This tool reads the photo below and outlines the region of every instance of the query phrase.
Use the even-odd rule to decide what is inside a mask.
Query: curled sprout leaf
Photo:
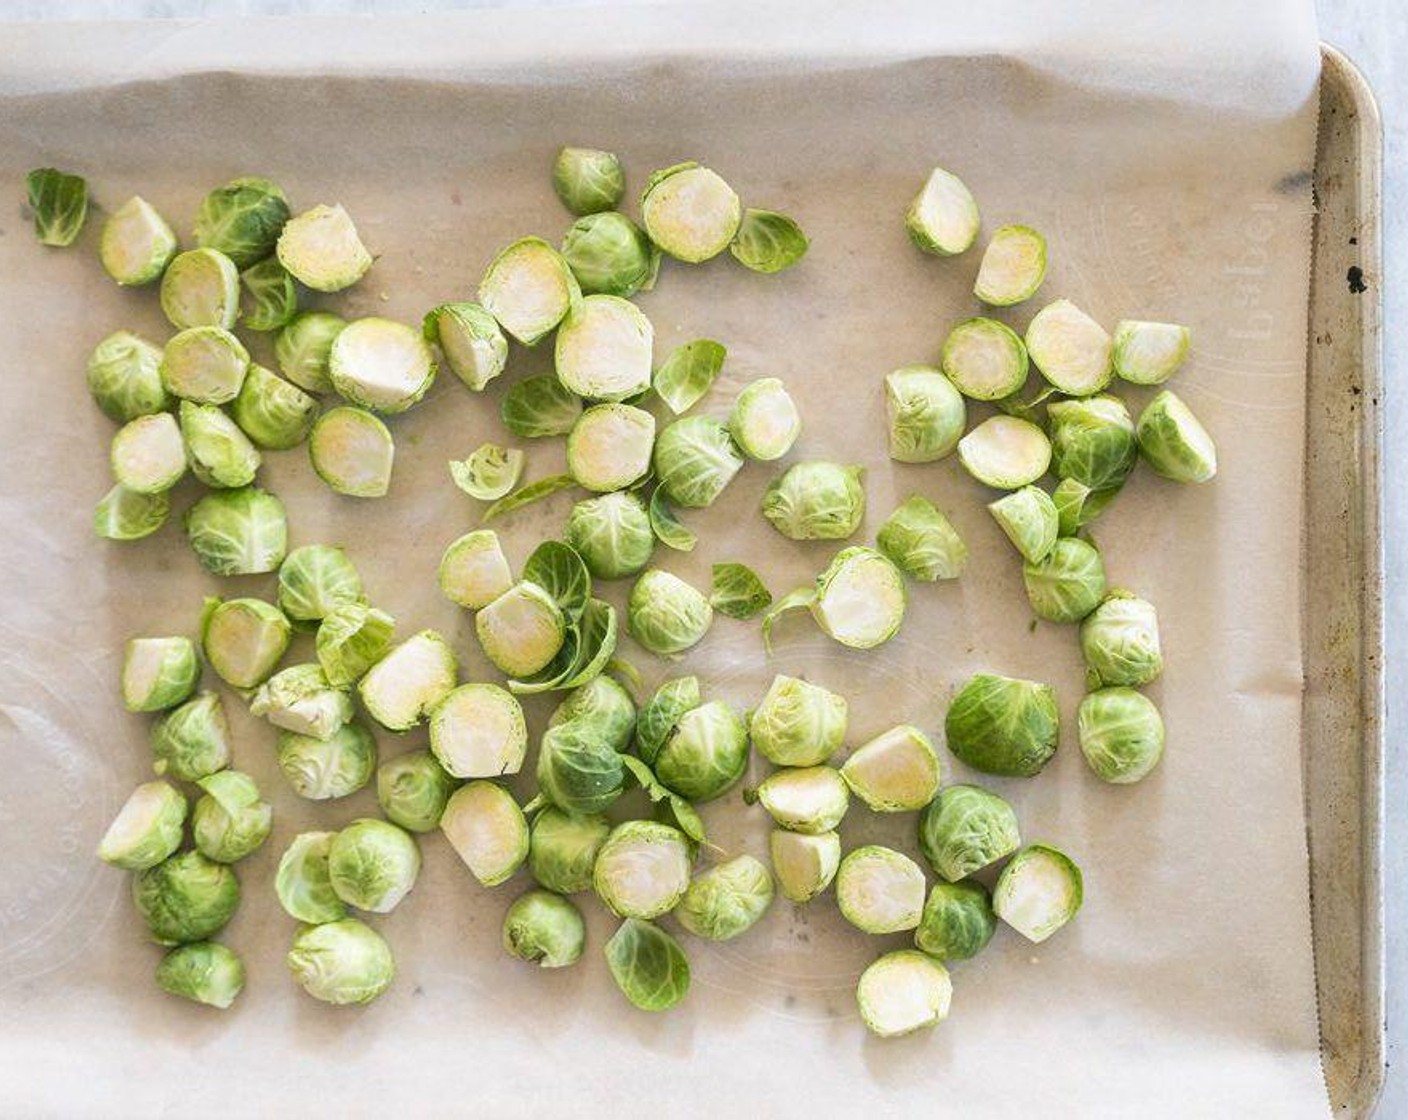
[[[722,344],[709,339],[697,339],[677,347],[654,373],[651,387],[675,414],[682,414],[704,397],[721,371],[727,352]]]
[[[730,618],[744,620],[753,618],[768,608],[772,602],[772,596],[757,574],[744,564],[733,562],[713,564],[712,571],[712,590],[710,601],[716,611]]]
[[[82,177],[51,168],[31,170],[27,176],[28,198],[33,217],[37,237],[42,244],[64,248],[74,242],[83,227],[87,213],[87,183]]]
[[[527,484],[501,498],[488,508],[481,519],[481,524],[486,524],[493,520],[576,485],[575,479],[571,475],[563,474],[543,478]]]
[[[575,550],[563,542],[548,540],[539,545],[524,564],[521,578],[540,587],[550,595],[566,618],[573,619],[579,618],[591,597],[592,581],[585,564]]]
[[[789,611],[806,608],[810,609],[816,601],[818,592],[813,588],[801,588],[791,592],[775,602],[762,617],[762,635],[766,652],[771,655],[773,651],[771,640],[771,632],[778,619]]]
[[[525,461],[524,453],[518,449],[506,448],[487,441],[479,447],[465,461],[451,461],[449,465],[453,481],[462,491],[479,500],[492,501],[502,498],[512,490],[521,476]]]
[[[778,212],[750,208],[745,210],[740,227],[729,247],[733,257],[752,271],[767,274],[779,272],[797,264],[807,252],[810,242],[794,219]]]
[[[697,536],[677,519],[662,490],[657,488],[652,495],[648,508],[648,512],[651,528],[657,539],[666,546],[677,551],[691,552],[697,544]]]
[[[522,438],[535,438],[569,434],[584,410],[581,398],[567,388],[553,374],[544,374],[525,379],[510,388],[501,407],[501,418],[511,433]]]

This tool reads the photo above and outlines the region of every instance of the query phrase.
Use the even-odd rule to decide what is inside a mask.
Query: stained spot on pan
[[[1367,285],[1364,279],[1363,271],[1358,265],[1348,267],[1347,276],[1347,281],[1350,293],[1357,294],[1367,291]]]

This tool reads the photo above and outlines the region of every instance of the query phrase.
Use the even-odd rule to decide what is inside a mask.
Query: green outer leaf
[[[512,386],[505,396],[501,406],[501,419],[511,433],[522,438],[536,438],[569,434],[583,411],[583,402],[552,374],[545,374],[527,378]]]
[[[449,462],[450,473],[455,485],[470,496],[480,500],[492,501],[503,497],[511,491],[521,477],[525,461],[524,452],[515,448],[506,448],[487,441],[478,447],[466,460]]]
[[[599,675],[611,660],[616,648],[618,625],[615,609],[601,600],[589,599],[579,620],[570,620],[562,647],[549,665],[532,677],[508,680],[508,687],[514,694],[529,695],[578,687]]]
[[[243,316],[240,324],[247,329],[260,332],[280,330],[290,322],[298,311],[298,291],[292,276],[285,270],[276,257],[271,256],[240,272]]]
[[[695,845],[709,845],[702,817],[688,800],[672,792],[659,782],[652,770],[643,760],[631,755],[622,755],[622,763],[652,802],[665,808],[681,831]]]
[[[639,670],[629,661],[623,658],[611,657],[602,671],[620,680],[632,693],[639,695],[643,688],[643,679]]]
[[[816,588],[808,587],[794,590],[775,602],[763,616],[762,623],[762,633],[765,650],[770,656],[773,652],[771,641],[771,631],[779,617],[791,610],[811,607],[816,601]]]
[[[1033,396],[1024,400],[1020,392],[993,402],[994,406],[1001,412],[1035,424],[1039,427],[1043,427],[1042,420],[1039,409],[1050,398],[1059,391],[1048,384]]]
[[[481,524],[487,524],[494,519],[543,499],[557,492],[574,487],[576,483],[571,475],[562,474],[546,477],[527,484],[495,502],[484,513],[481,519]]]
[[[657,488],[653,493],[648,506],[648,514],[652,530],[659,541],[668,547],[678,551],[691,552],[697,544],[698,537],[677,519],[662,490]]]
[[[615,982],[629,1002],[641,1010],[653,1012],[668,1010],[685,998],[690,987],[690,966],[683,950],[671,935],[651,922],[632,918],[626,920],[604,946],[608,967]]]
[[[636,748],[647,764],[653,762],[683,715],[703,703],[698,677],[687,676],[664,681],[647,702],[640,708],[636,726]]]
[[[734,562],[715,563],[712,568],[712,591],[710,602],[716,611],[728,617],[743,620],[753,618],[771,605],[773,597],[757,574],[746,565]]]
[[[591,598],[592,584],[590,573],[580,555],[569,545],[561,541],[549,540],[541,543],[528,558],[522,569],[521,579],[535,584],[550,594],[569,622],[576,622]]]
[[[33,213],[36,235],[42,244],[58,247],[66,247],[74,241],[82,230],[87,214],[87,183],[82,177],[66,173],[53,168],[41,168],[29,172],[27,176],[28,200]]]
[[[676,415],[684,413],[704,397],[721,371],[727,352],[722,344],[709,339],[696,339],[674,349],[653,375],[652,386],[656,393]]]
[[[746,267],[757,272],[769,274],[778,272],[797,264],[808,251],[809,240],[795,221],[786,215],[772,211],[748,208],[744,213],[739,229],[729,248],[733,256]]]

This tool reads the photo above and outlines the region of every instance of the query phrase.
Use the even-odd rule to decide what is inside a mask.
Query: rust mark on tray
[[[1348,267],[1347,278],[1349,290],[1352,294],[1359,294],[1367,290],[1367,286],[1362,268],[1356,265]]]

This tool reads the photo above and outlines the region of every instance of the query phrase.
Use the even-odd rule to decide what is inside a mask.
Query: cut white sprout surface
[[[1097,394],[1108,385],[1114,374],[1111,338],[1100,324],[1068,300],[1057,300],[1042,308],[1033,318],[1027,328],[1025,339],[1029,357],[1051,385],[1066,395],[1081,397]]]
[[[185,473],[187,464],[185,446],[176,420],[170,413],[157,413],[132,419],[114,435],[111,448],[111,463],[114,476],[121,485],[136,493],[153,494],[166,491],[176,484]]]
[[[527,732],[523,710],[518,700],[505,689],[491,683],[471,683],[454,688],[431,710],[429,716],[430,749],[448,773],[457,778],[490,778],[517,773],[522,767],[527,751]]]
[[[941,361],[943,372],[960,392],[971,399],[991,401],[1007,397],[1021,390],[1027,380],[1028,366],[1027,349],[1021,338],[1007,325],[989,318],[975,317],[960,322],[952,329],[943,345]]]
[[[609,492],[625,489],[645,476],[650,469],[655,433],[655,419],[648,411],[628,405],[609,403],[589,407],[577,421],[567,440],[568,471],[580,486],[598,492]]]
[[[772,774],[757,788],[757,799],[780,828],[811,834],[833,831],[840,823],[849,806],[849,788],[836,769],[826,766],[781,769]]]
[[[449,798],[441,818],[440,827],[453,848],[480,883],[486,886],[495,886],[510,878],[528,856],[530,837],[527,821],[520,807],[508,791],[490,781],[473,781],[459,789]]]
[[[234,400],[242,387],[250,361],[249,354],[241,342],[226,329],[206,326],[182,330],[168,341],[163,351],[160,367],[161,384],[174,396],[202,403],[221,404]]]
[[[160,288],[160,300],[163,311],[171,324],[179,330],[205,326],[232,329],[239,314],[239,273],[234,263],[222,253],[213,249],[202,248],[179,253],[164,270]]]
[[[806,902],[823,892],[835,878],[841,857],[840,837],[834,830],[812,835],[777,828],[770,833],[769,845],[772,869],[781,893],[795,903]]]
[[[311,463],[318,476],[336,492],[355,497],[381,497],[389,488],[394,459],[394,445],[390,432],[379,418],[364,409],[340,405],[323,413],[313,425],[308,444]]]
[[[565,637],[565,621],[561,611],[550,594],[532,582],[519,582],[480,611],[475,620],[477,635],[485,654],[494,665],[510,678],[527,678],[548,665],[561,647]]]
[[[909,208],[906,223],[911,238],[920,249],[933,254],[947,256],[959,254],[971,247],[977,237],[981,222],[979,210],[973,195],[959,177],[944,169],[935,167]]]
[[[352,219],[341,205],[318,205],[288,220],[283,227],[277,243],[277,259],[291,275],[309,288],[321,292],[338,292],[358,282],[372,266],[373,258],[361,241]]]
[[[1116,375],[1130,383],[1148,385],[1159,384],[1169,379],[1185,362],[1191,346],[1191,336],[1188,327],[1170,323],[1148,321],[1122,320],[1116,326],[1113,337],[1113,362]]]
[[[999,415],[989,418],[974,428],[959,442],[958,452],[961,463],[975,479],[996,489],[1015,490],[1034,482],[1047,472],[1051,457],[1051,444],[1045,433],[1034,424],[1016,417]]]
[[[121,679],[124,701],[129,711],[156,711],[175,706],[192,694],[199,676],[199,667],[193,643],[186,637],[132,638],[126,646]]]
[[[417,724],[428,711],[456,686],[457,662],[452,649],[441,635],[429,629],[414,635],[394,648],[371,668],[359,683],[358,692],[367,711],[383,726],[394,731],[407,730]]]
[[[675,906],[688,888],[690,877],[690,856],[684,835],[673,827],[653,821],[633,820],[616,826],[599,852],[593,871],[593,885],[599,897],[613,913],[622,918],[652,919],[666,913]]]
[[[252,482],[261,463],[261,456],[258,450],[230,416],[218,406],[182,401],[180,407],[180,429],[191,471],[200,482],[214,488],[232,488],[245,486]]]
[[[512,573],[496,533],[492,530],[473,530],[458,538],[447,547],[438,569],[438,579],[442,591],[452,602],[471,610],[480,610],[509,590],[513,583]]]
[[[1052,847],[1034,844],[1016,853],[1004,869],[993,892],[993,909],[997,916],[1033,943],[1044,941],[1072,919],[1081,907],[1083,899],[1083,882],[1079,867],[1064,853]]]
[[[97,849],[99,858],[110,864],[127,870],[138,871],[154,866],[172,854],[180,844],[188,806],[183,795],[166,781],[156,780],[137,786],[106,831]]]
[[[334,388],[346,399],[357,405],[383,413],[393,414],[404,411],[419,401],[434,381],[436,369],[433,353],[421,332],[405,324],[379,317],[368,317],[351,322],[334,338],[329,355],[329,373]]]
[[[868,967],[862,975],[857,988],[857,1000],[862,1019],[871,1031],[881,1037],[897,1037],[934,1025],[947,1017],[951,1003],[952,983],[947,969],[935,959],[917,950],[899,950],[882,956]]]
[[[476,304],[460,303],[440,307],[431,313],[429,326],[453,373],[472,390],[479,391],[504,371],[508,353],[508,344],[497,322],[488,311]]]
[[[563,386],[582,397],[605,401],[619,401],[637,395],[650,387],[654,332],[650,321],[635,305],[620,297],[605,295],[592,295],[581,298],[567,314],[556,336],[554,361],[556,373]]]
[[[652,241],[665,253],[682,261],[693,263],[705,261],[724,251],[737,233],[742,220],[742,207],[738,196],[716,172],[696,164],[684,164],[654,174],[643,196],[641,205],[642,221]]]
[[[894,933],[917,928],[926,896],[926,884],[923,871],[915,861],[898,851],[878,845],[867,845],[850,851],[841,862],[836,877],[837,905],[845,918],[862,931],[874,934]]]
[[[841,774],[849,788],[873,810],[881,812],[901,812],[922,809],[933,799],[938,790],[940,778],[940,762],[932,744],[925,734],[913,725],[900,725],[885,732],[858,748],[841,767]]]
[[[579,295],[578,287],[567,263],[553,247],[541,239],[530,237],[515,242],[500,252],[488,267],[479,288],[479,301],[494,317],[506,332],[525,345],[532,346],[557,327]]]
[[[780,458],[790,450],[801,431],[801,420],[795,403],[779,378],[761,378],[747,385],[736,398],[729,420],[729,431],[738,447],[750,458],[761,461],[771,461]]]
[[[856,649],[868,649],[887,641],[898,630],[904,615],[906,596],[902,575],[893,563],[873,549],[857,548],[843,550],[821,578],[812,611],[822,629],[835,640]]]
[[[252,689],[263,683],[274,671],[290,643],[293,628],[284,614],[274,605],[258,599],[234,599],[216,604],[205,619],[202,640],[203,651],[207,661],[220,678],[235,688]]]
[[[169,224],[147,201],[134,195],[109,217],[103,228],[100,245],[100,259],[105,270],[119,285],[132,286],[147,284],[159,278],[176,253],[177,239]]]
[[[1019,225],[1007,225],[995,231],[985,250],[973,290],[980,300],[992,306],[1011,306],[1033,296],[1044,280],[1047,266],[1047,248],[1043,235],[1030,227]]]

